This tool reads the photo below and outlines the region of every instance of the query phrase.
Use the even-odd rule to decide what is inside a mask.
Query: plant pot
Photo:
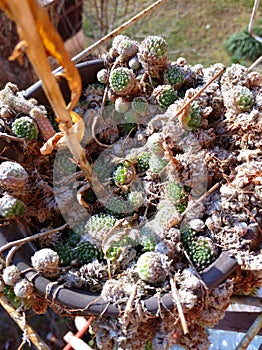
[[[119,314],[119,310],[117,306],[106,302],[101,298],[99,294],[70,289],[66,287],[56,285],[46,278],[36,273],[30,266],[30,257],[36,249],[35,244],[28,244],[19,249],[14,256],[14,262],[22,272],[23,275],[33,282],[36,292],[42,297],[47,297],[51,306],[62,308],[64,313],[68,314],[97,315],[103,314],[105,316],[117,317]],[[226,251],[223,251],[217,259],[217,260],[204,270],[200,274],[205,284],[209,288],[214,288],[226,279],[238,266],[235,258]],[[13,220],[9,225],[0,227],[0,246],[17,239],[22,238],[31,234],[30,228],[18,221]],[[175,306],[172,298],[171,293],[167,293],[160,300],[156,297],[150,297],[144,301],[145,308],[150,314],[155,315],[159,313],[159,307],[163,311],[166,309],[172,310]],[[95,60],[90,62],[82,63],[77,65],[83,82],[83,86],[96,81],[96,74],[103,66],[103,60]],[[24,95],[27,99],[32,98],[37,99],[40,104],[50,107],[41,86],[41,82],[38,82],[25,91]],[[66,101],[69,101],[69,90],[66,80],[60,79],[60,86]],[[15,148],[14,151],[4,155],[15,160],[19,160],[19,150]]]

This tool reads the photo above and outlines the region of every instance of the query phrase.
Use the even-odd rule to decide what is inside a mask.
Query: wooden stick
[[[236,350],[246,350],[254,338],[262,327],[262,312],[256,319],[252,325],[246,333],[239,344],[236,348]]]
[[[96,42],[87,48],[77,55],[72,58],[73,63],[77,63],[79,62],[85,58],[96,49],[102,45],[106,42],[122,32],[124,30],[128,28],[138,21],[139,20],[143,18],[157,8],[165,3],[168,0],[158,0],[150,6],[140,12],[129,20],[124,23],[117,28],[112,31]],[[61,70],[62,67],[59,67],[52,72],[56,73]]]
[[[51,349],[41,338],[37,333],[31,326],[26,323],[24,317],[19,314],[11,303],[4,295],[0,293],[0,303],[1,305],[6,311],[12,319],[13,319],[23,332],[25,332],[28,337],[29,340],[35,345],[38,350],[51,350]]]
[[[86,333],[89,328],[92,321],[94,317],[95,316],[91,316],[86,322],[86,323],[83,328],[76,333],[72,338],[72,336],[70,333],[68,337],[67,335],[63,338],[70,344],[68,344],[62,349],[65,350],[70,350],[74,347],[71,346],[71,341],[73,346],[73,343],[77,343],[75,342],[75,338],[78,338],[78,340]],[[85,345],[86,347],[84,348],[83,346],[83,349],[91,350],[93,349],[86,344]],[[81,347],[78,347],[78,349],[81,349]]]

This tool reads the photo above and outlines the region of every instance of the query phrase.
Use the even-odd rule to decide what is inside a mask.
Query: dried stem
[[[172,296],[176,304],[179,316],[184,334],[188,334],[189,332],[188,328],[184,314],[181,304],[179,300],[178,293],[175,282],[174,278],[170,275],[170,283]]]
[[[141,19],[150,13],[158,7],[164,4],[167,0],[158,0],[153,4],[142,11],[118,27],[90,46],[77,55],[72,58],[73,62],[77,63],[84,59],[96,49],[102,45],[106,42],[110,40],[114,37],[119,34],[123,31],[128,28]],[[61,70],[62,67],[58,67],[54,72],[55,73]]]
[[[262,312],[256,319],[252,325],[246,333],[239,344],[236,348],[236,350],[244,350],[248,348],[254,337],[255,337],[262,327]]]
[[[31,236],[27,237],[14,241],[8,243],[4,245],[0,248],[0,254],[1,254],[6,250],[11,248],[15,246],[20,247],[26,243],[43,237],[48,236],[55,233],[60,231],[64,229],[69,225],[67,224],[65,224],[61,226],[60,227],[48,230],[47,231],[38,233]]]
[[[3,294],[0,294],[0,303],[1,305],[6,311],[12,319],[13,319],[23,332],[26,332],[27,335],[29,340],[35,345],[38,350],[51,350],[49,346],[45,343],[37,333],[30,325],[26,323],[24,317],[21,315],[19,313],[10,302]]]
[[[195,95],[180,109],[178,111],[170,120],[172,121],[173,120],[177,117],[185,110],[186,110],[197,97],[202,94],[203,91],[215,80],[223,73],[225,69],[223,68],[210,79]]]

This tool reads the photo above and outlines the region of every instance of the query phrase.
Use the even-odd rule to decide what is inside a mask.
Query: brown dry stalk
[[[51,349],[41,338],[37,333],[30,325],[26,323],[25,318],[24,316],[20,314],[6,297],[1,293],[0,296],[0,303],[1,305],[6,311],[9,315],[26,335],[29,340],[35,345],[38,350],[51,350]],[[21,345],[23,345],[24,341],[23,342]]]

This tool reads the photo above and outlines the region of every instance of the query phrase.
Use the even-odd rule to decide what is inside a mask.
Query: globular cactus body
[[[0,168],[0,187],[4,188],[6,191],[10,191],[8,190],[19,192],[24,191],[27,182],[28,176],[28,175],[24,167],[17,163],[10,161],[6,161],[1,163]]]
[[[17,217],[18,217],[24,214],[26,210],[26,205],[20,200],[8,194],[6,194],[1,198],[0,199],[0,215],[4,217],[6,219],[11,219]]]
[[[12,124],[12,131],[17,137],[27,139],[25,140],[31,141],[36,139],[38,135],[38,128],[35,121],[31,118],[26,116],[22,116],[14,121]]]

